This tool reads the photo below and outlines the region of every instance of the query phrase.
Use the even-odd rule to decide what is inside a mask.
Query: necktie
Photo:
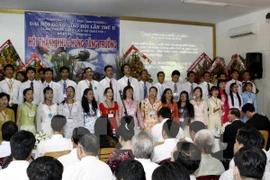
[[[34,86],[33,82],[30,82],[30,87],[34,92]]]
[[[147,89],[146,82],[144,82],[144,99],[147,98]]]
[[[110,80],[109,85],[112,89],[113,86],[112,85],[112,80]]]
[[[208,95],[209,98],[211,93],[210,90],[210,85],[211,84],[207,83]]]
[[[130,86],[131,85],[130,80],[128,77],[127,85]]]
[[[193,93],[194,89],[193,88],[193,84],[191,84],[190,99],[191,101],[193,98]]]
[[[49,83],[48,85],[47,83],[47,87],[50,87]]]
[[[160,94],[162,97],[164,89],[162,85],[160,87]]]
[[[176,83],[175,85],[174,83],[174,93],[177,93],[178,92],[177,87]]]
[[[92,84],[93,83],[89,82],[89,88],[92,89]]]
[[[66,81],[64,81],[63,86],[63,94],[67,94],[66,93],[67,84]]]

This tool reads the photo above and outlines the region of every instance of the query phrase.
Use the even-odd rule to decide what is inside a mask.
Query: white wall
[[[262,112],[270,117],[270,83],[269,79],[270,75],[270,22],[265,19],[266,15],[270,10],[270,8],[232,19],[216,24],[216,29],[217,51],[217,55],[225,58],[227,64],[229,63],[230,59],[233,54],[237,53],[245,57],[247,52],[259,52],[263,53],[263,78],[255,81],[256,85],[259,90],[257,97],[259,113],[263,113]],[[228,30],[243,25],[251,24],[256,22],[258,25],[258,31],[256,35],[251,35],[243,37],[235,38],[233,39],[228,36]]]

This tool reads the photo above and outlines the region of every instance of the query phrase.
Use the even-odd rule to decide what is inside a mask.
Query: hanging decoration
[[[211,81],[213,84],[217,84],[218,78],[218,74],[223,73],[225,73],[227,77],[229,69],[228,68],[225,63],[225,62],[224,58],[220,57],[216,57],[210,68],[208,69],[208,72],[212,73],[211,74]]]

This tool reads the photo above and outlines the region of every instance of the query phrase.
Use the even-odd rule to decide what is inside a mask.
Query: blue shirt
[[[255,112],[259,112],[257,110],[257,105],[256,94],[253,94],[255,93],[245,91],[245,92],[242,93],[243,105],[247,104],[248,103],[254,104],[253,105],[255,109]],[[242,120],[242,122],[243,122],[245,123],[248,119],[245,115]]]

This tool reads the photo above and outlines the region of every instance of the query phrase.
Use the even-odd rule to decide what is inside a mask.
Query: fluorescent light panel
[[[225,3],[213,2],[209,1],[205,1],[191,0],[182,0],[181,2],[190,4],[205,5],[214,6],[218,6],[223,7],[229,5]]]

